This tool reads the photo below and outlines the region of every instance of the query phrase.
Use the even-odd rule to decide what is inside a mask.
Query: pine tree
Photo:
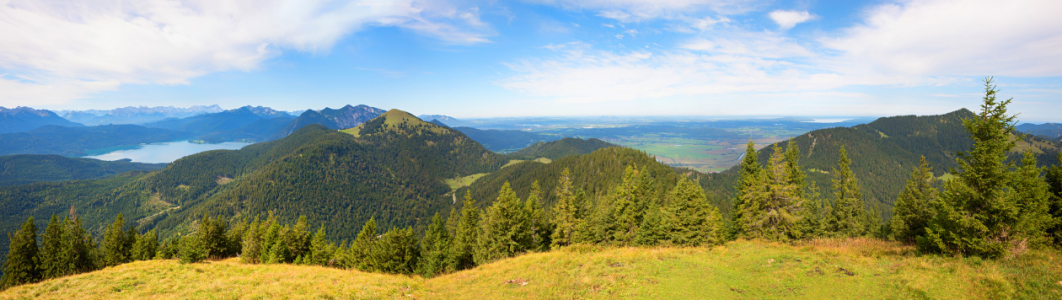
[[[308,229],[307,217],[303,215],[297,220],[289,235],[287,235],[285,241],[287,242],[291,257],[306,256],[309,251],[310,236]]]
[[[824,225],[823,219],[826,211],[824,206],[822,197],[815,182],[811,181],[807,186],[804,198],[804,203],[802,213],[796,227],[799,234],[798,238],[803,239],[811,239],[825,236]]]
[[[785,164],[785,177],[788,184],[794,187],[793,194],[797,199],[804,199],[804,192],[806,188],[806,175],[799,164],[800,152],[798,145],[797,146],[794,139],[789,139],[784,156]]]
[[[281,232],[281,227],[274,218],[270,218],[274,220],[267,221],[264,225],[268,227],[263,234],[261,251],[259,261],[263,263],[267,263],[271,257],[274,246],[278,243],[283,243]]]
[[[914,243],[917,237],[923,235],[928,224],[934,213],[931,209],[931,203],[936,201],[939,193],[934,184],[936,180],[924,156],[922,156],[918,167],[914,169],[903,192],[899,195],[893,210],[893,215],[890,224],[893,239],[907,243]]]
[[[350,262],[354,268],[364,271],[372,271],[374,267],[370,258],[371,252],[372,252],[377,241],[377,227],[374,218],[370,218],[365,224],[351,245],[349,250]]]
[[[575,192],[573,188],[569,168],[564,168],[558,181],[555,192],[556,199],[556,203],[553,208],[554,216],[554,229],[551,238],[551,247],[555,249],[572,244],[576,226],[579,221],[579,208],[575,202],[574,195]]]
[[[448,266],[447,260],[451,246],[451,239],[440,216],[437,214],[433,217],[432,222],[429,226],[421,243],[421,258],[418,265],[417,273],[427,278],[447,272]]]
[[[219,216],[215,219],[206,214],[200,222],[199,227],[198,236],[203,242],[207,252],[207,257],[222,258],[228,251],[228,240],[225,234],[228,228],[227,222]]]
[[[734,200],[734,207],[732,216],[733,230],[731,235],[748,238],[759,234],[749,234],[751,221],[749,214],[754,214],[761,210],[759,204],[763,202],[757,199],[757,197],[762,197],[766,184],[766,180],[761,166],[757,160],[757,155],[754,142],[750,139],[740,165],[739,182],[737,186],[737,194]]]
[[[840,156],[838,162],[838,168],[833,169],[833,186],[835,201],[827,223],[828,231],[833,235],[840,237],[854,237],[866,235],[868,229],[866,209],[858,182],[850,168],[850,162],[843,144],[840,149]]]
[[[65,275],[67,267],[64,263],[63,256],[64,251],[62,238],[64,226],[58,220],[56,215],[53,213],[43,235],[39,253],[39,269],[42,279],[56,278]]]
[[[998,257],[1027,246],[1029,241],[1044,233],[1033,233],[1029,232],[1022,219],[1036,216],[1022,216],[1027,197],[1013,187],[1014,179],[1024,176],[1013,171],[1014,163],[1007,161],[1008,155],[1016,146],[1016,141],[1026,137],[1013,138],[1015,116],[1007,114],[1007,106],[1012,99],[997,101],[995,88],[990,77],[985,79],[985,94],[980,114],[974,118],[963,120],[963,124],[974,141],[974,147],[967,153],[958,153],[957,161],[960,168],[951,172],[957,179],[946,182],[945,191],[933,206],[936,213],[930,224],[925,237],[919,240],[919,245],[923,250],[954,255],[969,255],[989,257]]]
[[[482,264],[513,256],[518,253],[526,251],[530,234],[529,222],[521,203],[515,192],[511,188],[507,181],[499,191],[498,197],[491,207],[487,209],[480,223],[479,233],[474,258],[476,264]]]
[[[154,229],[145,234],[138,237],[131,252],[131,258],[134,260],[150,260],[154,258],[158,249],[158,240],[156,230]]]
[[[38,256],[39,249],[37,243],[37,231],[33,216],[32,216],[22,225],[20,230],[8,235],[10,241],[8,254],[3,265],[3,276],[0,280],[0,288],[6,289],[13,286],[40,281],[41,275],[38,266],[39,257]]]
[[[276,240],[270,248],[265,261],[266,264],[278,264],[289,263],[291,256],[291,252],[289,248],[287,243],[281,238]]]
[[[803,184],[803,178],[793,178],[803,172],[790,170],[789,164],[783,160],[784,156],[781,147],[774,147],[775,152],[771,155],[768,168],[761,171],[756,181],[750,183],[743,194],[744,208],[740,225],[744,230],[744,236],[750,238],[763,238],[771,240],[786,240],[799,236],[800,232],[796,225],[802,213],[803,200],[798,195],[798,191],[803,189],[792,182],[796,181]]]
[[[227,249],[223,256],[228,257],[236,256],[242,253],[242,241],[249,226],[245,219],[238,222],[234,222],[226,232],[226,237]]]
[[[64,218],[64,227],[62,241],[63,245],[60,265],[64,266],[61,276],[70,275],[87,272],[97,269],[99,259],[93,255],[93,250],[97,248],[92,238],[81,225],[81,220],[75,216],[74,220]]]
[[[184,264],[201,262],[206,258],[208,253],[207,246],[202,237],[195,235],[190,235],[190,236],[183,238],[179,246],[179,263]]]
[[[1023,239],[1017,241],[1019,247],[1038,247],[1050,244],[1052,240],[1051,236],[1047,234],[1047,230],[1054,226],[1055,221],[1050,214],[1051,196],[1050,187],[1042,176],[1043,168],[1038,167],[1036,156],[1030,150],[1026,150],[1010,184],[1015,197],[1015,202],[1018,213],[1018,218],[1013,230]]]
[[[450,265],[453,270],[462,270],[471,268],[475,266],[474,254],[476,246],[478,240],[479,226],[481,219],[479,211],[475,206],[475,202],[471,197],[470,192],[466,191],[465,199],[461,211],[461,216],[457,225],[452,248],[450,254]]]
[[[639,228],[638,234],[635,240],[636,245],[649,246],[654,246],[660,244],[661,241],[665,240],[667,231],[664,227],[661,210],[658,204],[654,201],[649,203],[645,215]]]
[[[128,262],[130,257],[127,236],[123,230],[124,224],[123,216],[120,212],[113,223],[107,227],[101,247],[103,258],[102,262],[104,266],[114,266],[123,263]]]
[[[683,246],[720,245],[724,242],[724,229],[721,217],[717,209],[709,203],[701,187],[685,178],[680,178],[671,195],[670,205],[666,217],[667,237],[673,244]]]

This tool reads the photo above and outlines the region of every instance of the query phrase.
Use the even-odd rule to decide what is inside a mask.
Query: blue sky
[[[908,114],[938,114],[979,105],[983,76],[994,75],[1004,97],[1015,97],[1011,109],[1027,122],[1062,121],[1062,22],[1060,1],[919,0],[915,1],[567,0],[491,1],[339,1],[283,0],[261,1],[100,1],[66,2],[0,0],[0,101],[0,107],[27,106],[52,109],[107,109],[127,106],[260,105],[286,110],[335,108],[348,104],[365,104],[386,109],[397,108],[420,114],[443,114],[460,117],[600,115],[813,116],[878,116]]]

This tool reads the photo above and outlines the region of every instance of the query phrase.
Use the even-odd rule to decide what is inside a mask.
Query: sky
[[[364,104],[385,109],[398,108],[417,114],[443,114],[461,118],[528,116],[760,116],[874,116],[943,114],[960,108],[977,109],[984,91],[984,77],[993,76],[1003,98],[1014,98],[1009,110],[1024,122],[1062,122],[1062,17],[1062,0],[771,1],[763,0],[604,0],[446,1],[225,0],[45,1],[0,0],[0,107],[26,106],[49,109],[107,109],[129,106],[186,106],[218,104],[227,109],[248,105],[297,110]]]

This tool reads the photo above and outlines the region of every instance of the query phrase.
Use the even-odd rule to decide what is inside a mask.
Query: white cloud
[[[1014,0],[1002,5],[999,1],[979,0],[923,0],[877,6],[867,11],[864,23],[845,30],[837,36],[821,39],[823,45],[842,54],[842,64],[848,65],[860,72],[926,76],[980,76],[993,75],[1016,76],[1062,76],[1062,22],[1057,15],[1062,9],[1062,1],[1050,0]]]
[[[658,18],[678,18],[690,13],[707,10],[722,14],[736,14],[748,12],[766,2],[765,0],[524,0],[528,2],[557,6],[572,10],[588,10],[599,11],[599,16],[614,19],[621,22],[636,22]]]
[[[778,24],[781,30],[787,30],[793,28],[795,25],[819,18],[805,11],[794,11],[776,10],[769,13],[769,17]]]
[[[72,99],[127,83],[181,84],[192,78],[214,72],[230,70],[252,70],[262,62],[286,50],[310,52],[326,52],[342,37],[370,26],[395,26],[433,37],[448,43],[466,44],[487,42],[488,26],[479,20],[477,7],[459,9],[443,2],[404,0],[395,1],[227,0],[194,0],[177,2],[168,0],[45,2],[14,0],[0,4],[0,68],[10,73],[31,75],[42,79],[35,83],[6,82],[0,93],[0,98],[25,97],[36,95],[50,99]],[[48,95],[41,94],[42,87],[55,87],[57,91]]]

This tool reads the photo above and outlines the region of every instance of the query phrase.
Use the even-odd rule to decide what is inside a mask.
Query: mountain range
[[[7,133],[28,131],[50,125],[73,127],[82,127],[82,124],[69,121],[48,110],[39,110],[27,107],[18,107],[11,110],[0,106],[0,134]]]
[[[208,106],[193,106],[186,108],[181,108],[170,106],[165,106],[149,107],[143,106],[135,107],[131,106],[109,110],[62,110],[57,112],[60,116],[70,121],[79,123],[90,126],[114,124],[136,124],[147,123],[162,120],[168,118],[184,118],[202,114],[222,112],[224,110],[216,104]]]

